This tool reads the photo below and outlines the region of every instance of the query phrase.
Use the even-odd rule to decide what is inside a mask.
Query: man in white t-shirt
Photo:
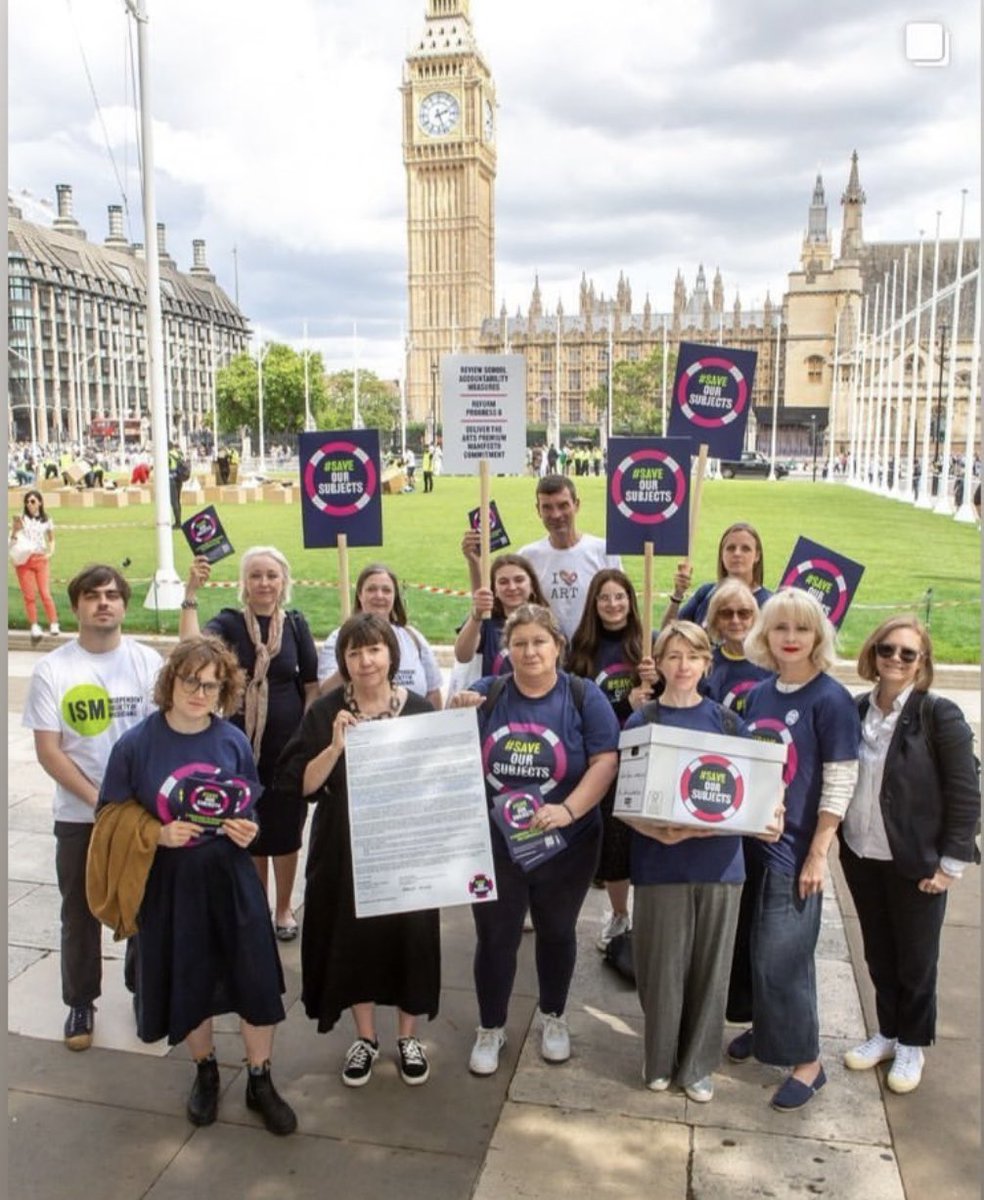
[[[154,651],[121,634],[130,593],[129,583],[115,568],[102,564],[87,567],[68,584],[68,596],[79,627],[78,637],[45,656],[34,669],[21,723],[33,731],[38,762],[55,781],[54,807],[57,879],[61,896],[61,967],[63,1000],[69,1010],[64,1033],[66,1046],[74,1050],[86,1050],[92,1042],[94,1003],[101,993],[101,925],[88,908],[85,883],[86,861],[99,789],[112,746],[124,731],[142,720],[152,709],[152,692],[162,658]]]
[[[575,525],[580,503],[573,480],[562,475],[547,474],[538,481],[536,492],[536,509],[547,532],[546,537],[521,548],[519,553],[528,559],[537,572],[541,587],[569,643],[581,619],[588,588],[594,575],[606,567],[621,568],[620,557],[607,554],[604,539],[587,533],[579,533]]]

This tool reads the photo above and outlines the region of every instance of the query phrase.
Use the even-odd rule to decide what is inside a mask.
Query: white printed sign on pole
[[[521,354],[504,355],[450,355],[441,357],[441,374],[443,414],[443,473],[472,475],[477,473],[479,460],[486,459],[492,474],[524,474],[526,467],[526,380],[525,359]]]

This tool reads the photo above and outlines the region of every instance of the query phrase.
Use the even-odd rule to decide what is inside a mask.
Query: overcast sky
[[[921,227],[931,236],[939,208],[945,237],[957,235],[961,188],[968,188],[966,233],[980,234],[980,18],[977,0],[936,0],[931,14],[915,4],[912,20],[940,19],[950,32],[949,66],[920,69],[905,60],[905,5],[896,0],[661,0],[471,0],[473,27],[497,86],[496,305],[527,309],[534,271],[539,273],[545,306],[575,309],[582,270],[606,295],[614,292],[620,269],[629,276],[637,311],[649,292],[655,311],[668,310],[678,267],[691,289],[698,265],[721,270],[729,308],[737,288],[746,309],[782,296],[788,270],[796,266],[816,171],[822,170],[837,252],[841,197],[855,147],[868,202],[864,218],[866,240],[916,238]],[[391,379],[400,372],[400,330],[406,318],[405,182],[401,146],[401,76],[404,53],[424,28],[425,0],[148,0],[158,219],[166,224],[168,248],[182,270],[190,267],[192,238],[205,238],[209,265],[232,296],[236,247],[241,308],[264,335],[300,344],[303,321],[331,370],[352,364],[352,322],[357,320],[359,364]],[[106,206],[126,201],[130,240],[143,241],[128,44],[130,25],[122,0],[9,0],[9,189],[53,200],[56,183],[73,184],[76,215],[94,241],[107,234]]]

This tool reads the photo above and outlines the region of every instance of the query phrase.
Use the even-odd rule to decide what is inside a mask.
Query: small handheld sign
[[[665,555],[686,554],[689,546],[689,495],[691,442],[685,438],[669,439],[616,437],[609,440],[609,470],[606,533],[606,549],[609,554],[643,554],[645,542],[652,542],[655,554]]]
[[[172,820],[188,821],[198,826],[203,834],[217,834],[226,819],[251,817],[257,799],[249,782],[244,779],[226,776],[219,768],[211,764],[193,762],[176,769],[162,785],[157,797],[158,817],[166,823]]]
[[[492,820],[504,839],[511,858],[525,873],[567,848],[567,840],[559,829],[549,831],[536,828],[532,824],[535,813],[543,804],[542,797],[536,787],[523,790],[506,789],[493,797]]]
[[[214,506],[209,505],[182,523],[182,530],[193,555],[203,557],[210,563],[215,563],[235,553]]]
[[[339,534],[344,534],[348,546],[379,546],[382,542],[381,472],[378,430],[369,429],[303,433],[298,438],[302,509],[303,540],[305,548],[336,547]]]
[[[757,356],[756,352],[722,346],[680,342],[667,432],[672,437],[690,437],[695,444],[707,444],[710,457],[730,459],[740,457],[750,408]]]
[[[489,505],[490,548],[491,552],[498,552],[507,548],[511,543],[494,500],[490,500]],[[481,507],[469,510],[468,517],[469,528],[475,531],[480,531],[480,521]]]
[[[780,587],[794,587],[807,591],[819,601],[832,624],[837,628],[841,627],[865,569],[863,565],[843,555],[801,536],[797,541],[789,562],[781,577]]]

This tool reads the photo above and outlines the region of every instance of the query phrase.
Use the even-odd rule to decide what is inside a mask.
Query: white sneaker
[[[907,1046],[899,1043],[896,1048],[894,1061],[886,1079],[889,1089],[898,1094],[906,1094],[916,1089],[920,1083],[924,1065],[924,1054],[922,1048],[917,1046]]]
[[[571,1055],[570,1037],[566,1017],[559,1015],[541,1013],[541,1054],[544,1060],[549,1062],[560,1063],[567,1061]]]
[[[41,639],[43,635],[42,627],[36,622],[30,626],[30,637],[32,641],[37,641]]]
[[[506,1040],[506,1035],[503,1027],[486,1028],[478,1026],[476,1039],[471,1052],[469,1063],[469,1069],[472,1073],[483,1076],[493,1075],[498,1068],[500,1051]]]
[[[886,1037],[879,1032],[873,1035],[864,1043],[853,1048],[844,1055],[844,1063],[847,1068],[853,1070],[864,1070],[872,1068],[881,1062],[889,1060],[895,1057],[896,1049],[896,1039]]]
[[[655,1092],[661,1092],[665,1091],[669,1088],[671,1081],[670,1077],[658,1077],[651,1080],[647,1080],[644,1072],[643,1078],[646,1088]]]
[[[58,622],[55,622],[50,625],[50,629],[49,631],[51,636],[59,636],[61,631],[60,630],[60,626]]]
[[[617,936],[628,931],[630,927],[630,921],[627,914],[616,914],[611,910],[606,916],[602,924],[600,934],[596,942],[598,950],[604,952],[612,939]]]
[[[692,1101],[698,1103],[707,1103],[713,1098],[714,1090],[713,1082],[711,1077],[707,1076],[691,1084],[684,1087],[685,1094]]]

